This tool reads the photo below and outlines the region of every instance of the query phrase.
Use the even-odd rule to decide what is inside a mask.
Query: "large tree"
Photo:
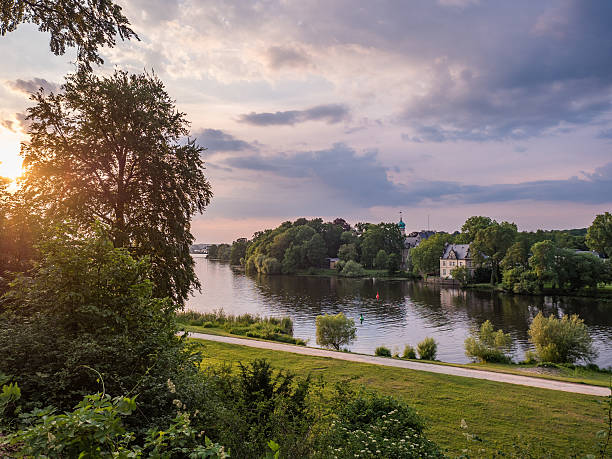
[[[128,20],[122,13],[121,7],[111,0],[0,0],[0,36],[15,30],[21,23],[32,23],[37,25],[40,31],[50,33],[50,47],[52,52],[57,55],[63,55],[67,47],[78,47],[77,56],[78,60],[88,68],[91,62],[100,64],[104,62],[98,52],[99,48],[105,46],[113,47],[116,43],[115,39],[117,35],[123,40],[133,38],[138,38],[134,31],[130,28]]]
[[[608,257],[612,257],[612,214],[606,212],[603,214],[597,215],[591,226],[588,229],[586,239],[586,243],[591,250],[594,250]]]
[[[36,104],[28,112],[30,141],[21,148],[26,170],[22,193],[34,212],[50,223],[71,220],[86,232],[97,219],[107,225],[114,245],[127,248],[135,255],[150,255],[157,295],[168,296],[179,302],[185,301],[191,288],[200,286],[192,268],[194,264],[188,249],[193,240],[190,230],[190,221],[195,212],[203,212],[213,194],[204,174],[204,165],[200,156],[203,150],[194,140],[183,140],[189,133],[185,115],[176,109],[163,84],[156,76],[146,73],[133,75],[117,70],[113,75],[100,77],[84,71],[68,76],[59,94],[47,94],[42,90],[32,96]]]
[[[470,247],[470,252],[477,262],[482,263],[486,262],[490,263],[491,269],[491,284],[495,284],[498,280],[498,275],[499,265],[501,261],[505,256],[507,251],[514,242],[517,234],[517,228],[515,224],[506,222],[498,223],[494,220],[491,225],[485,227],[478,230]]]
[[[444,252],[446,244],[451,241],[452,236],[446,233],[437,233],[423,241],[416,247],[410,250],[410,255],[414,268],[414,272],[423,276],[430,274],[435,275],[439,275],[440,263],[440,259]]]

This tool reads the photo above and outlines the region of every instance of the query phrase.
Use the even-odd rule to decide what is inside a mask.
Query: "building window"
[[[446,269],[443,269],[443,275],[446,275]]]
[[[445,266],[446,266],[446,261],[442,261],[442,265]]]

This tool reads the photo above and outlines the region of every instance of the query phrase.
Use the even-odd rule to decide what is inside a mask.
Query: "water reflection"
[[[249,276],[233,271],[227,264],[196,258],[196,273],[203,284],[203,291],[194,295],[188,303],[187,308],[203,311],[223,308],[227,313],[240,314],[248,312],[264,315],[289,315],[294,321],[295,336],[309,340],[309,345],[315,345],[315,318],[318,314],[343,312],[357,321],[357,338],[350,350],[371,354],[377,346],[384,345],[396,351],[402,351],[405,344],[415,344],[427,336],[433,336],[439,343],[438,359],[451,362],[467,362],[462,345],[470,329],[489,319],[495,326],[511,334],[515,343],[514,358],[521,358],[528,347],[527,330],[532,319],[540,311],[560,317],[566,314],[579,314],[589,326],[599,352],[596,362],[601,366],[612,366],[612,302],[577,298],[511,296],[490,292],[475,292],[430,285],[418,282],[297,276]],[[362,313],[365,320],[361,325],[358,319]]]

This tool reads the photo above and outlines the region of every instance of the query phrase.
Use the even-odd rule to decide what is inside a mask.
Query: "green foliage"
[[[560,288],[571,291],[575,291],[585,287],[596,289],[600,282],[608,282],[612,281],[610,270],[610,264],[591,253],[577,253],[573,250],[569,249],[561,249],[556,252],[555,274],[555,278]]]
[[[415,273],[422,275],[439,275],[440,263],[440,258],[443,254],[445,246],[453,237],[445,233],[437,233],[423,241],[416,247],[410,250],[410,255],[414,268]]]
[[[387,348],[383,346],[380,346],[376,348],[375,353],[376,356],[387,357],[391,357],[392,355],[390,349]]]
[[[280,262],[275,258],[270,257],[266,257],[263,261],[259,272],[263,274],[271,275],[280,274],[282,270],[282,266]]]
[[[345,244],[341,245],[338,252],[338,256],[341,260],[346,261],[352,260],[355,261],[358,259],[358,255],[356,247],[354,243]]]
[[[167,428],[162,431],[150,428],[141,444],[135,444],[137,435],[126,428],[123,421],[137,409],[135,398],[123,397],[112,398],[102,392],[85,396],[73,410],[62,414],[56,414],[52,408],[38,409],[22,416],[22,421],[28,426],[8,436],[5,442],[18,448],[18,456],[58,458],[72,457],[87,458],[107,457],[128,458],[150,457],[155,458],[187,457],[200,458],[228,458],[224,448],[204,437],[192,427],[187,413],[179,413]]]
[[[246,458],[259,458],[268,454],[270,439],[277,444],[284,457],[306,457],[309,446],[309,433],[314,420],[307,398],[310,391],[311,383],[310,379],[297,380],[293,375],[287,372],[273,370],[266,360],[256,360],[247,365],[240,364],[238,374],[233,374],[228,367],[209,368],[194,390],[198,393],[198,409],[201,414],[193,421],[209,436],[227,447],[233,457]]]
[[[341,312],[335,315],[320,315],[316,317],[316,343],[324,347],[331,347],[339,351],[342,346],[349,346],[356,336],[356,329],[354,319],[348,318]]]
[[[404,238],[396,224],[392,223],[381,223],[377,225],[371,224],[365,224],[365,230],[360,237],[361,259],[361,264],[366,267],[373,267],[375,263],[375,258],[381,249],[388,254],[395,253],[400,254],[403,247]]]
[[[299,269],[302,264],[302,251],[300,247],[293,246],[286,250],[282,263],[282,272],[285,274],[291,274],[295,273]]]
[[[461,287],[466,287],[471,281],[471,275],[469,269],[465,266],[458,266],[451,270],[451,274],[452,278],[458,281]]]
[[[365,271],[362,265],[354,261],[348,260],[344,265],[340,274],[345,277],[357,277],[365,275]]]
[[[498,223],[494,220],[489,226],[478,230],[470,247],[470,252],[477,263],[489,263],[491,267],[491,286],[498,282],[498,276],[499,264],[505,256],[507,251],[514,242],[517,234],[517,228],[515,224],[506,222]]]
[[[306,258],[308,262],[311,267],[321,267],[323,264],[327,255],[327,249],[323,237],[319,234],[314,234],[304,245],[305,252]]]
[[[190,368],[190,357],[181,338],[177,337],[174,315],[177,305],[168,300],[153,298],[153,285],[149,278],[151,268],[147,259],[135,259],[124,249],[116,249],[103,233],[91,238],[81,238],[75,233],[60,231],[41,244],[40,250],[42,258],[29,275],[19,275],[3,299],[0,320],[0,372],[11,375],[21,389],[25,408],[53,405],[62,410],[69,409],[86,394],[95,392],[99,387],[98,378],[87,366],[95,368],[103,376],[107,389],[115,394],[138,388],[141,402],[139,413],[151,420],[165,417],[171,399],[161,385],[169,378],[175,378],[179,367]]]
[[[578,315],[563,316],[560,320],[551,315],[547,318],[540,312],[534,319],[528,331],[530,340],[535,346],[538,359],[543,362],[564,363],[573,363],[579,360],[590,362],[597,355],[592,343],[592,339],[589,334],[588,327],[584,324],[584,320],[579,318]]]
[[[555,245],[552,241],[546,240],[534,244],[531,248],[532,255],[529,260],[529,265],[535,273],[541,287],[544,282],[555,280],[555,258],[557,253],[557,249]]]
[[[386,252],[382,249],[381,248],[376,255],[374,262],[374,267],[378,269],[387,269],[388,261],[388,256]]]
[[[413,346],[409,345],[406,345],[403,352],[402,357],[402,358],[407,359],[416,359],[417,357],[416,352]]]
[[[242,264],[246,255],[246,251],[248,246],[248,242],[246,238],[240,238],[233,242],[231,247],[229,260],[231,265],[237,265]]]
[[[388,258],[387,266],[388,273],[392,275],[399,271],[401,261],[401,257],[397,254],[395,253],[391,253]]]
[[[189,310],[177,313],[177,321],[182,324],[194,326],[199,326],[207,328],[220,328],[232,334],[302,345],[306,345],[305,341],[293,337],[293,324],[290,317],[275,318],[275,317],[262,317],[250,314],[245,314],[236,316],[232,315],[226,315],[222,310],[214,311],[210,313],[201,313]]]
[[[465,222],[462,227],[461,240],[455,243],[463,243],[468,244],[474,241],[478,232],[490,226],[495,223],[489,217],[479,216],[473,216],[468,218]]]
[[[424,423],[415,411],[403,402],[362,390],[358,390],[341,383],[336,385],[335,390],[325,401],[331,423],[323,425],[327,428],[321,431],[315,440],[315,458],[326,458],[330,457],[343,458],[365,457],[406,458],[420,458],[425,457],[440,458],[444,457],[435,444],[431,442],[423,435]]]
[[[470,337],[465,340],[465,352],[468,357],[476,361],[485,362],[509,363],[511,358],[505,353],[509,352],[512,342],[510,334],[506,334],[500,329],[495,331],[491,321],[487,320],[481,326],[480,330],[473,330]]]
[[[507,270],[515,268],[527,268],[529,264],[528,262],[529,258],[529,247],[527,243],[523,240],[515,242],[512,246],[510,246],[504,257],[500,263],[500,267],[504,270]]]
[[[150,256],[151,273],[157,297],[169,297],[178,302],[186,300],[191,289],[199,287],[189,249],[194,240],[190,230],[190,221],[194,214],[203,212],[212,197],[211,187],[204,174],[204,165],[200,155],[204,149],[192,140],[182,144],[179,140],[189,135],[189,124],[183,113],[178,112],[163,84],[155,75],[146,73],[133,75],[118,70],[107,76],[98,76],[92,73],[80,72],[68,76],[59,93],[47,95],[42,91],[32,95],[35,105],[28,109],[28,132],[30,140],[21,147],[26,169],[20,193],[30,212],[50,226],[71,220],[83,233],[91,232],[97,219],[109,228],[109,235],[115,247],[129,248],[134,256]]]
[[[50,32],[50,50],[57,55],[63,55],[68,47],[77,46],[77,59],[86,69],[90,69],[90,63],[102,64],[103,60],[100,56],[98,50],[103,47],[114,47],[117,34],[123,40],[138,37],[134,31],[130,28],[128,20],[122,13],[121,7],[111,0],[101,0],[94,2],[84,2],[77,0],[65,0],[61,2],[49,0],[35,2],[25,1],[16,1],[2,2],[0,12],[0,36],[16,30],[20,23],[29,23],[36,24],[41,32]]]
[[[594,250],[604,255],[609,258],[612,258],[612,214],[605,212],[606,213],[597,215],[592,224],[588,229],[586,237],[586,243],[591,250]]]
[[[427,360],[435,360],[437,352],[437,344],[435,340],[431,337],[427,337],[417,345],[417,349],[420,359]]]

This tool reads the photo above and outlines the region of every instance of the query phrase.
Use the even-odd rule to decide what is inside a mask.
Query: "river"
[[[195,292],[185,308],[203,312],[222,309],[228,314],[250,313],[265,316],[290,316],[294,324],[294,336],[307,340],[309,345],[316,346],[315,319],[317,315],[342,313],[355,319],[357,330],[356,338],[350,348],[354,352],[373,354],[376,347],[385,346],[395,352],[402,352],[406,343],[414,346],[425,337],[432,336],[438,343],[438,359],[446,362],[465,363],[469,361],[464,353],[464,341],[471,329],[488,319],[498,328],[510,333],[513,339],[513,356],[516,361],[522,359],[529,347],[527,330],[532,319],[540,311],[560,317],[567,314],[577,314],[585,320],[599,354],[595,362],[602,367],[612,367],[612,301],[587,298],[519,296],[488,292],[463,291],[459,289],[428,285],[419,282],[304,276],[251,276],[235,271],[226,263],[207,259],[196,255],[196,273],[203,286],[201,293]],[[362,325],[358,319],[361,313],[365,317]]]

